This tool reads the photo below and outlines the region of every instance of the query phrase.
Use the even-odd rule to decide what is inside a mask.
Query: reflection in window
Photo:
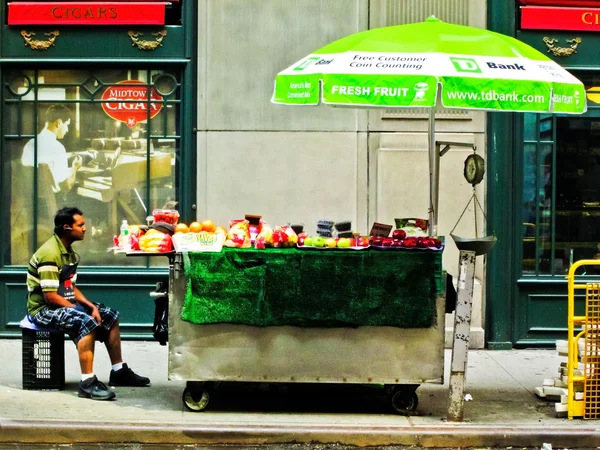
[[[179,90],[179,75],[155,70],[112,69],[108,70],[38,70],[5,72],[3,79],[4,101],[2,162],[5,174],[3,190],[6,198],[10,198],[10,235],[5,236],[5,264],[25,265],[34,250],[51,235],[53,214],[62,206],[78,206],[84,213],[87,229],[86,238],[77,248],[85,265],[122,265],[147,264],[141,259],[127,258],[107,252],[122,220],[127,219],[130,224],[145,224],[153,209],[176,204],[176,163],[180,149]]]
[[[524,124],[537,130],[537,140],[530,130],[525,132],[525,136],[534,137],[524,143],[522,209],[523,269],[524,274],[546,274],[563,276],[573,261],[600,258],[600,143],[600,120],[594,117],[597,113],[593,109],[585,116],[574,116],[556,117],[550,122],[551,126],[545,125],[543,119],[532,120],[536,115],[529,114]],[[556,129],[555,140],[552,136],[552,127]]]
[[[556,205],[557,209],[556,222],[556,246],[569,256],[572,261],[583,259],[598,258],[600,239],[600,145],[597,144],[600,139],[600,120],[590,117],[562,117],[557,120],[558,134],[556,164],[558,169],[556,173]]]

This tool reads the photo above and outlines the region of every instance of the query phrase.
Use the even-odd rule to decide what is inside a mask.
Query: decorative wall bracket
[[[582,41],[583,40],[579,37],[565,41],[569,44],[571,44],[570,47],[559,47],[554,45],[558,42],[558,39],[546,37],[544,37],[543,40],[547,47],[549,52],[553,55],[559,57],[566,57],[570,56],[574,53],[577,53],[577,48]]]
[[[25,41],[25,46],[29,46],[33,50],[47,50],[49,47],[54,46],[54,41],[60,34],[58,30],[55,30],[50,32],[44,33],[45,36],[49,36],[49,40],[40,40],[32,39],[32,36],[35,36],[35,32],[29,32],[23,29],[20,34],[21,34]]]
[[[132,46],[137,46],[138,49],[145,51],[151,51],[162,45],[162,41],[167,34],[167,30],[164,30],[151,34],[156,37],[154,41],[144,40],[139,39],[138,37],[144,34],[140,32],[130,31],[128,33],[132,41]]]

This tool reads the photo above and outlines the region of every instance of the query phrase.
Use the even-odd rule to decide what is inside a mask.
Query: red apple
[[[400,229],[397,229],[392,232],[392,238],[398,240],[402,240],[406,238],[406,233],[404,230]]]
[[[298,235],[298,239],[297,244],[298,246],[302,246],[305,245],[305,240],[307,236],[302,236]]]
[[[366,236],[362,236],[358,238],[357,245],[361,247],[365,247],[369,246],[369,238],[365,237]]]
[[[427,224],[425,220],[421,219],[417,219],[415,222],[415,226],[422,229],[422,230],[426,230],[427,228]]]
[[[439,249],[440,248],[442,247],[442,240],[438,238],[433,238],[433,246]]]
[[[404,241],[404,246],[407,248],[415,248],[417,245],[417,238],[413,236],[408,236]]]
[[[429,241],[427,237],[419,236],[417,239],[417,241],[416,246],[419,248],[426,248],[428,247],[428,243]]]
[[[390,247],[393,242],[393,238],[389,237],[382,239],[382,245],[386,247]]]
[[[354,238],[348,238],[350,243],[351,248],[352,247],[356,246],[356,239]]]
[[[383,241],[383,238],[379,237],[373,237],[373,240],[371,241],[372,245],[379,246],[381,246]]]

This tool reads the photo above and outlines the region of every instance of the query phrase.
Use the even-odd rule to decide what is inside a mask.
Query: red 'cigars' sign
[[[121,2],[117,1],[107,2],[42,2],[8,2],[8,25],[165,25],[165,9],[166,3],[153,1],[137,2]]]
[[[521,8],[521,29],[567,30],[592,31],[600,31],[600,8],[587,8],[553,7],[527,6]]]
[[[105,113],[113,119],[126,123],[127,126],[132,127],[138,123],[148,120],[148,107],[150,110],[150,118],[154,118],[159,113],[162,108],[162,102],[163,98],[152,88],[150,90],[150,102],[148,102],[149,85],[139,80],[126,80],[118,83],[117,85],[108,87],[104,92],[101,98],[103,100],[102,107]]]

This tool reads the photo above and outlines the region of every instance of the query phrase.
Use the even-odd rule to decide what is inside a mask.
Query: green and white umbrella
[[[435,150],[434,108],[439,97],[444,108],[497,111],[580,114],[586,112],[586,96],[583,84],[558,64],[532,47],[511,37],[483,29],[445,23],[431,16],[424,22],[373,29],[348,36],[325,46],[277,74],[272,102],[287,105],[316,105],[320,103],[336,106],[363,107],[371,108],[430,107],[429,141],[430,159],[430,188],[432,192],[430,206],[430,227],[437,227],[437,171],[439,156]]]

